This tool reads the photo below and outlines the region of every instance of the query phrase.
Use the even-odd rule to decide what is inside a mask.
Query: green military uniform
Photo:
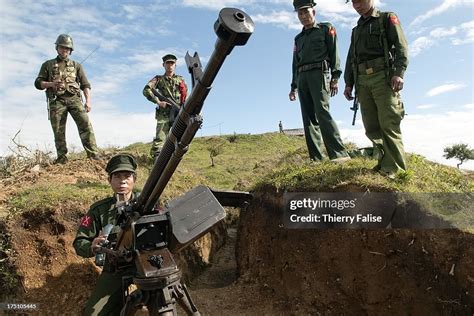
[[[69,112],[76,123],[82,144],[89,158],[98,158],[98,150],[93,129],[81,99],[80,91],[91,87],[87,79],[81,64],[68,58],[64,60],[59,56],[54,59],[49,60],[42,64],[38,76],[35,81],[35,88],[42,90],[41,83],[43,81],[51,82],[55,80],[61,80],[65,87],[60,89],[47,88],[46,93],[48,104],[48,113],[55,139],[55,145],[57,152],[58,160],[62,160],[66,159],[67,150],[66,137],[65,135],[67,116]],[[66,46],[72,49],[72,39],[67,35],[62,34],[58,38],[56,45],[62,39],[69,39],[70,46]]]
[[[362,118],[367,136],[383,153],[376,168],[388,174],[393,174],[400,170],[406,170],[406,166],[400,124],[404,116],[404,108],[399,94],[392,91],[390,83],[392,76],[403,77],[408,64],[407,51],[407,43],[397,16],[391,12],[384,12],[374,9],[372,15],[367,18],[361,17],[352,32],[351,43],[348,55],[344,77],[347,86],[356,86],[356,91],[361,107]],[[393,62],[389,62],[389,51],[393,47],[394,55]]]
[[[315,23],[312,28],[304,29],[295,37],[292,69],[293,77],[291,84],[292,91],[297,89],[300,102],[306,141],[311,159],[318,161],[323,159],[321,148],[323,141],[330,159],[334,159],[348,156],[340,136],[338,128],[329,111],[330,87],[330,79],[337,80],[341,74],[336,32],[334,27],[329,23]]]
[[[116,271],[109,265],[109,261],[106,259],[102,272],[97,281],[97,283],[83,311],[83,315],[119,315],[123,304],[122,278],[131,276],[135,272],[133,267],[124,270]],[[106,198],[93,204],[87,213],[81,220],[73,245],[77,254],[85,258],[89,258],[94,256],[91,246],[93,241],[108,223],[114,226],[109,236],[113,236],[117,234],[120,229],[117,225],[117,207],[119,203],[115,196]],[[135,172],[136,164],[131,156],[125,155],[117,155],[110,160],[106,168],[110,176],[113,172],[124,171],[128,171]],[[131,200],[138,195],[132,194]]]
[[[151,90],[151,88],[157,89],[162,95],[172,100],[179,105],[183,105],[186,99],[187,93],[187,87],[183,77],[178,75],[174,75],[171,77],[164,75],[157,75],[150,80],[143,89],[143,95],[151,102],[156,103],[156,98]],[[150,152],[150,155],[156,157],[160,152],[167,135],[174,121],[174,115],[170,114],[174,109],[170,106],[163,108],[156,106],[155,118],[157,119],[156,132]],[[177,58],[172,55],[167,55],[163,57],[164,63],[167,56],[173,56],[175,61]]]

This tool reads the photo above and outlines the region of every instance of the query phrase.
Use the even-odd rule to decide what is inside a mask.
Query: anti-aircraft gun
[[[215,49],[203,72],[198,54],[186,55],[185,60],[192,77],[193,89],[185,104],[181,107],[179,112],[139,197],[136,201],[120,206],[118,222],[122,226],[113,249],[102,248],[117,266],[136,266],[136,271],[132,282],[138,289],[131,293],[126,292],[126,302],[120,315],[133,315],[142,306],[147,306],[150,315],[176,315],[176,301],[180,304],[189,315],[199,315],[185,286],[180,280],[180,272],[173,258],[175,254],[199,238],[225,217],[225,212],[222,205],[239,207],[248,202],[252,196],[246,192],[224,192],[214,191],[204,186],[199,186],[167,204],[163,212],[156,212],[157,202],[202,123],[201,110],[215,78],[225,59],[235,46],[244,46],[255,28],[251,17],[237,8],[223,8],[213,28],[218,37],[215,45]]]

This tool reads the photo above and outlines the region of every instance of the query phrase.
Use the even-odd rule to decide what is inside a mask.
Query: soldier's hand
[[[166,108],[169,104],[165,101],[158,101],[157,103],[160,108]]]
[[[295,101],[296,99],[297,91],[295,90],[291,90],[289,94],[289,100],[291,101]]]
[[[103,235],[102,231],[100,231],[98,236],[97,237],[93,239],[91,246],[92,252],[94,253],[98,250],[99,250],[102,245],[106,240],[106,236],[104,235]]]
[[[351,86],[346,86],[344,91],[344,95],[347,100],[350,101],[354,100],[354,98],[352,94],[353,87]]]
[[[338,80],[334,80],[336,79],[330,81],[330,96],[333,97],[336,95],[337,95],[338,91]]]
[[[398,92],[402,90],[403,88],[404,82],[403,78],[402,78],[398,76],[393,76],[391,80],[391,87],[394,92]]]
[[[85,105],[85,110],[88,114],[91,110],[91,107],[90,102],[86,102]]]
[[[65,87],[64,83],[61,80],[57,79],[59,80],[54,80],[51,87],[56,90],[65,88]]]

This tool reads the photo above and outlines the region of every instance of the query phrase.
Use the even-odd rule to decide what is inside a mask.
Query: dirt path
[[[216,254],[213,260],[211,261],[212,265],[199,276],[189,285],[190,293],[194,301],[202,315],[288,315],[285,311],[283,302],[278,303],[274,306],[271,297],[271,292],[266,292],[257,285],[249,281],[245,282],[237,280],[237,269],[235,257],[235,247],[237,236],[237,230],[234,226],[227,229],[228,236],[226,244]]]

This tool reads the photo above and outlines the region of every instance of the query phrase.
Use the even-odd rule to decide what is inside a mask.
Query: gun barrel
[[[214,30],[218,37],[216,42],[214,51],[204,71],[200,76],[194,80],[195,84],[190,96],[182,107],[167,137],[162,149],[144,186],[136,205],[136,209],[140,214],[148,213],[152,210],[188,148],[189,143],[191,142],[202,123],[202,119],[199,114],[203,106],[204,101],[211,89],[211,86],[219,70],[227,57],[235,46],[240,46],[245,45],[253,32],[254,28],[254,24],[250,16],[238,9],[232,8],[225,8],[220,11],[219,16],[214,25]]]

